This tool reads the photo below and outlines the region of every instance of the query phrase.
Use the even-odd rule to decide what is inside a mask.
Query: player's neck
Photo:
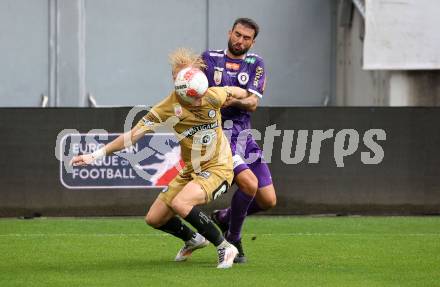
[[[237,56],[232,54],[229,50],[230,49],[226,49],[226,56],[231,59],[240,60],[241,60],[245,59],[246,55],[246,53],[242,55]]]

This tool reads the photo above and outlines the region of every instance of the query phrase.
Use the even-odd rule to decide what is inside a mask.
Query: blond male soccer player
[[[117,138],[101,149],[91,154],[77,156],[72,159],[72,165],[81,165],[88,164],[99,158],[128,147],[123,143],[128,140],[132,144],[141,138],[145,133],[153,132],[160,126],[165,125],[172,128],[180,142],[182,158],[186,165],[170,183],[167,189],[159,194],[146,215],[145,220],[151,226],[180,238],[185,242],[184,247],[180,249],[175,259],[177,261],[184,261],[191,255],[194,250],[204,247],[210,242],[217,247],[218,263],[217,268],[228,268],[232,266],[234,258],[238,252],[234,246],[226,241],[211,219],[199,209],[198,205],[205,204],[216,198],[226,191],[233,179],[233,167],[230,147],[221,127],[221,117],[220,108],[228,97],[242,98],[247,96],[246,90],[235,87],[219,87],[209,88],[205,92],[190,98],[181,96],[180,86],[175,86],[175,90],[162,101],[154,106],[138,123],[133,129]],[[185,49],[179,49],[170,55],[173,79],[189,77],[204,67],[203,60],[197,55]],[[194,232],[175,215],[178,215],[197,229],[198,233]]]

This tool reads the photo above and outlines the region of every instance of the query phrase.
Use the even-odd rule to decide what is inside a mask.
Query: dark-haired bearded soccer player
[[[262,151],[249,134],[245,132],[246,138],[240,138],[240,133],[251,128],[250,121],[251,112],[255,111],[264,91],[266,76],[263,59],[255,54],[247,53],[252,47],[259,32],[259,28],[256,22],[248,18],[240,18],[235,21],[229,34],[227,50],[211,50],[204,52],[202,56],[207,66],[205,70],[210,86],[236,86],[247,90],[248,96],[242,99],[229,98],[221,109],[225,133],[231,133],[230,142],[233,155],[235,182],[239,188],[234,194],[229,208],[213,212],[211,217],[226,234],[226,239],[237,247],[239,252],[234,262],[242,263],[246,261],[241,242],[241,229],[246,216],[264,210],[274,207],[276,203],[276,196],[270,171],[262,156]],[[228,125],[232,120],[232,126]]]
[[[146,216],[146,222],[153,227],[176,236],[185,242],[184,246],[177,254],[175,261],[184,261],[191,255],[194,250],[204,247],[208,244],[208,240],[217,247],[218,257],[218,263],[217,268],[228,268],[232,266],[234,259],[238,252],[236,248],[228,242],[207,215],[200,210],[197,205],[205,204],[219,196],[226,191],[233,179],[232,156],[229,144],[221,128],[221,121],[220,108],[228,97],[246,97],[246,91],[237,87],[225,88],[209,88],[203,93],[189,97],[185,96],[185,85],[176,86],[176,90],[150,110],[146,116],[130,131],[122,135],[99,150],[91,154],[77,156],[72,159],[72,165],[82,165],[91,163],[98,158],[125,148],[135,142],[148,132],[152,132],[160,126],[166,125],[173,130],[179,140],[182,156],[185,166],[171,182],[165,191],[161,192],[150,208]],[[174,79],[190,78],[199,71],[202,77],[206,79],[201,70],[195,70],[203,67],[203,62],[199,56],[183,48],[173,53],[170,57]],[[187,221],[197,229],[198,234],[184,224],[176,214]],[[129,145],[123,142],[129,138]]]

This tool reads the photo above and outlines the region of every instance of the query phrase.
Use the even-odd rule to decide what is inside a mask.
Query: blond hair
[[[179,48],[169,54],[169,61],[171,65],[173,73],[178,71],[186,67],[192,67],[200,69],[205,69],[206,65],[200,55],[195,53],[190,49],[186,48]]]

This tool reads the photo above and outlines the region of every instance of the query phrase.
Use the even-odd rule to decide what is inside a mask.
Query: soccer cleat
[[[179,262],[187,260],[192,254],[195,250],[206,247],[209,243],[209,241],[205,239],[201,234],[196,233],[195,237],[185,242],[185,245],[180,249],[175,258],[175,261]]]
[[[221,211],[222,210],[214,210],[211,214],[211,216],[210,216],[213,222],[219,227],[223,234],[224,234],[228,231],[229,227],[229,223],[222,223],[219,219],[219,215]]]
[[[238,253],[238,252],[237,248],[233,245],[224,241],[226,242],[226,246],[217,248],[218,256],[218,263],[217,268],[220,269],[224,269],[232,267],[233,263],[234,263],[234,259]]]
[[[247,261],[247,259],[244,253],[242,245],[241,239],[237,241],[233,242],[234,241],[230,241],[231,245],[232,244],[237,248],[238,252],[238,253],[234,259],[234,263],[246,263]]]

